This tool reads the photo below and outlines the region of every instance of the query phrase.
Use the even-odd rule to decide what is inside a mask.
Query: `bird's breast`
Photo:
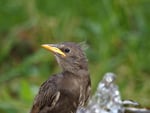
[[[59,88],[59,90],[62,90],[66,92],[70,93],[77,92],[75,93],[79,94],[80,84],[81,86],[80,81],[79,79],[71,78],[64,78],[60,81],[61,85]]]

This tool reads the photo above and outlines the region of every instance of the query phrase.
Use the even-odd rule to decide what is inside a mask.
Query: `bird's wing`
[[[35,98],[33,106],[30,112],[31,113],[40,113],[38,112],[42,113],[41,111],[45,112],[46,109],[49,110],[53,108],[58,100],[60,96],[60,92],[58,91],[57,90],[55,85],[56,84],[52,82],[54,81],[47,80],[49,81],[44,82],[41,86],[38,94]]]

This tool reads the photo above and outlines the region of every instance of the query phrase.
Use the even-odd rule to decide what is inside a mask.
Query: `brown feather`
[[[88,69],[87,60],[84,54],[84,53],[78,44],[72,43],[63,43],[61,44],[54,45],[58,47],[57,51],[62,51],[59,53],[65,52],[65,51],[66,47],[67,49],[69,48],[71,52],[69,53],[63,53],[67,56],[65,57],[60,56],[62,55],[56,54],[55,53],[58,62],[63,70],[62,73],[54,75],[42,84],[36,97],[34,101],[33,106],[30,113],[76,113],[76,111],[78,107],[86,105],[87,102],[90,95],[91,88],[91,84]]]

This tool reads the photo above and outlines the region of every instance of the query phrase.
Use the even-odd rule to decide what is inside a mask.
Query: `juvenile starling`
[[[91,87],[91,83],[88,68],[88,62],[86,57],[80,45],[75,43],[69,42],[64,42],[66,43],[54,44],[45,44],[41,46],[52,52],[55,56],[58,63],[62,69],[62,73],[52,75],[49,79],[42,84],[36,97],[35,98],[32,108],[30,113],[76,113],[77,108],[85,105],[90,95]]]

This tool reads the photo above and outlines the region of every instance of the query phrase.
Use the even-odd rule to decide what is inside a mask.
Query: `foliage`
[[[53,56],[48,52],[40,48],[40,45],[44,43],[55,43],[67,41],[72,41],[79,42],[86,41],[89,46],[88,50],[86,51],[89,61],[89,66],[91,74],[93,93],[96,88],[97,84],[101,79],[104,73],[111,71],[116,73],[118,76],[117,81],[122,94],[123,98],[127,99],[128,98],[139,102],[145,106],[150,106],[150,90],[149,86],[150,84],[149,80],[150,70],[150,38],[148,38],[150,35],[150,12],[149,8],[150,0],[98,0],[94,1],[90,0],[83,1],[79,0],[62,0],[64,1],[56,0],[55,1],[49,0],[12,0],[14,1],[6,0],[0,0],[0,35],[1,39],[0,44],[1,45],[0,52],[0,101],[0,113],[24,113],[29,112],[35,95],[36,94],[41,83],[47,79],[52,74],[58,72],[59,68]]]

